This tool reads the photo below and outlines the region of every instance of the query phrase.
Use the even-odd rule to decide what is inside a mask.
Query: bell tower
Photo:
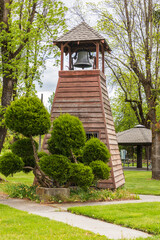
[[[105,39],[96,31],[84,22],[83,22],[53,42],[55,45],[59,47],[61,51],[61,68],[59,72],[59,77],[51,112],[51,122],[62,113],[69,113],[72,115],[79,117],[83,124],[88,139],[92,136],[96,137],[105,143],[111,154],[109,164],[111,168],[110,180],[100,180],[97,187],[114,189],[124,185],[125,182],[119,151],[111,110],[106,84],[106,79],[104,73],[104,53],[106,52],[110,53],[111,49]],[[47,142],[50,137],[50,134],[46,134],[43,143],[43,148],[47,153]],[[64,53],[68,58],[68,69],[64,71]]]

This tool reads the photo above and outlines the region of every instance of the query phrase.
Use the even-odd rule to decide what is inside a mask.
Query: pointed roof
[[[84,21],[77,26],[73,28],[69,31],[55,40],[54,39],[54,43],[60,47],[60,43],[65,42],[71,42],[92,41],[101,41],[102,39],[104,46],[105,50],[110,51],[112,51],[111,50],[108,44],[103,36],[101,35],[95,30],[91,27],[85,22]]]
[[[151,145],[152,143],[152,133],[150,129],[144,128],[146,127],[142,125],[138,125],[128,130],[126,130],[122,132],[117,133],[117,136],[118,144],[123,145]]]

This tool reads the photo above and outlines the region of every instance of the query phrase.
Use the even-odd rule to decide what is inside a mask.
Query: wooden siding
[[[111,168],[111,175],[109,180],[99,181],[99,187],[104,188],[116,188],[124,184],[124,178],[118,146],[116,136],[108,95],[105,78],[103,74],[100,70],[83,70],[79,71],[59,71],[59,79],[52,107],[51,114],[51,122],[62,113],[69,113],[72,115],[79,117],[82,122],[86,132],[98,132],[100,140],[104,142],[110,150],[111,156],[110,162],[109,164]],[[47,153],[47,142],[51,135],[46,133],[43,144],[43,148]]]

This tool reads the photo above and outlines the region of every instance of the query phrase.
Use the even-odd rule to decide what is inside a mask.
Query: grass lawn
[[[134,229],[138,229],[156,235],[155,237],[147,238],[150,239],[160,239],[160,204],[158,203],[136,203],[130,204],[132,203],[128,204],[122,204],[118,205],[118,204],[114,205],[98,206],[75,207],[74,207],[67,209],[73,213],[74,213],[83,215],[113,223],[127,227],[133,228]],[[138,239],[142,239],[144,238],[140,238]]]
[[[66,224],[54,221],[47,218],[42,217],[34,215],[9,207],[5,205],[0,204],[0,239],[3,240],[23,240],[21,239],[28,240],[71,240],[107,240],[106,236],[102,236],[70,226]]]
[[[33,173],[31,172],[27,174],[24,173],[24,172],[21,172],[14,174],[13,178],[12,176],[7,177],[7,178],[1,174],[0,173],[0,177],[6,180],[10,183],[23,183],[28,185],[32,185],[34,177]],[[4,182],[2,183],[0,183],[0,192],[3,192],[3,185],[6,183]]]
[[[128,171],[126,170],[124,171],[126,183],[125,184],[125,188],[131,192],[136,194],[155,195],[160,195],[160,182],[159,180],[155,180],[151,179],[152,175],[152,172],[150,171]]]

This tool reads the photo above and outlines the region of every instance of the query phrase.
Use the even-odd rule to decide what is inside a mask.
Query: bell
[[[91,67],[92,65],[90,61],[89,60],[89,53],[86,51],[80,51],[77,53],[78,55],[76,62],[74,64],[75,67],[82,68],[82,69]]]

